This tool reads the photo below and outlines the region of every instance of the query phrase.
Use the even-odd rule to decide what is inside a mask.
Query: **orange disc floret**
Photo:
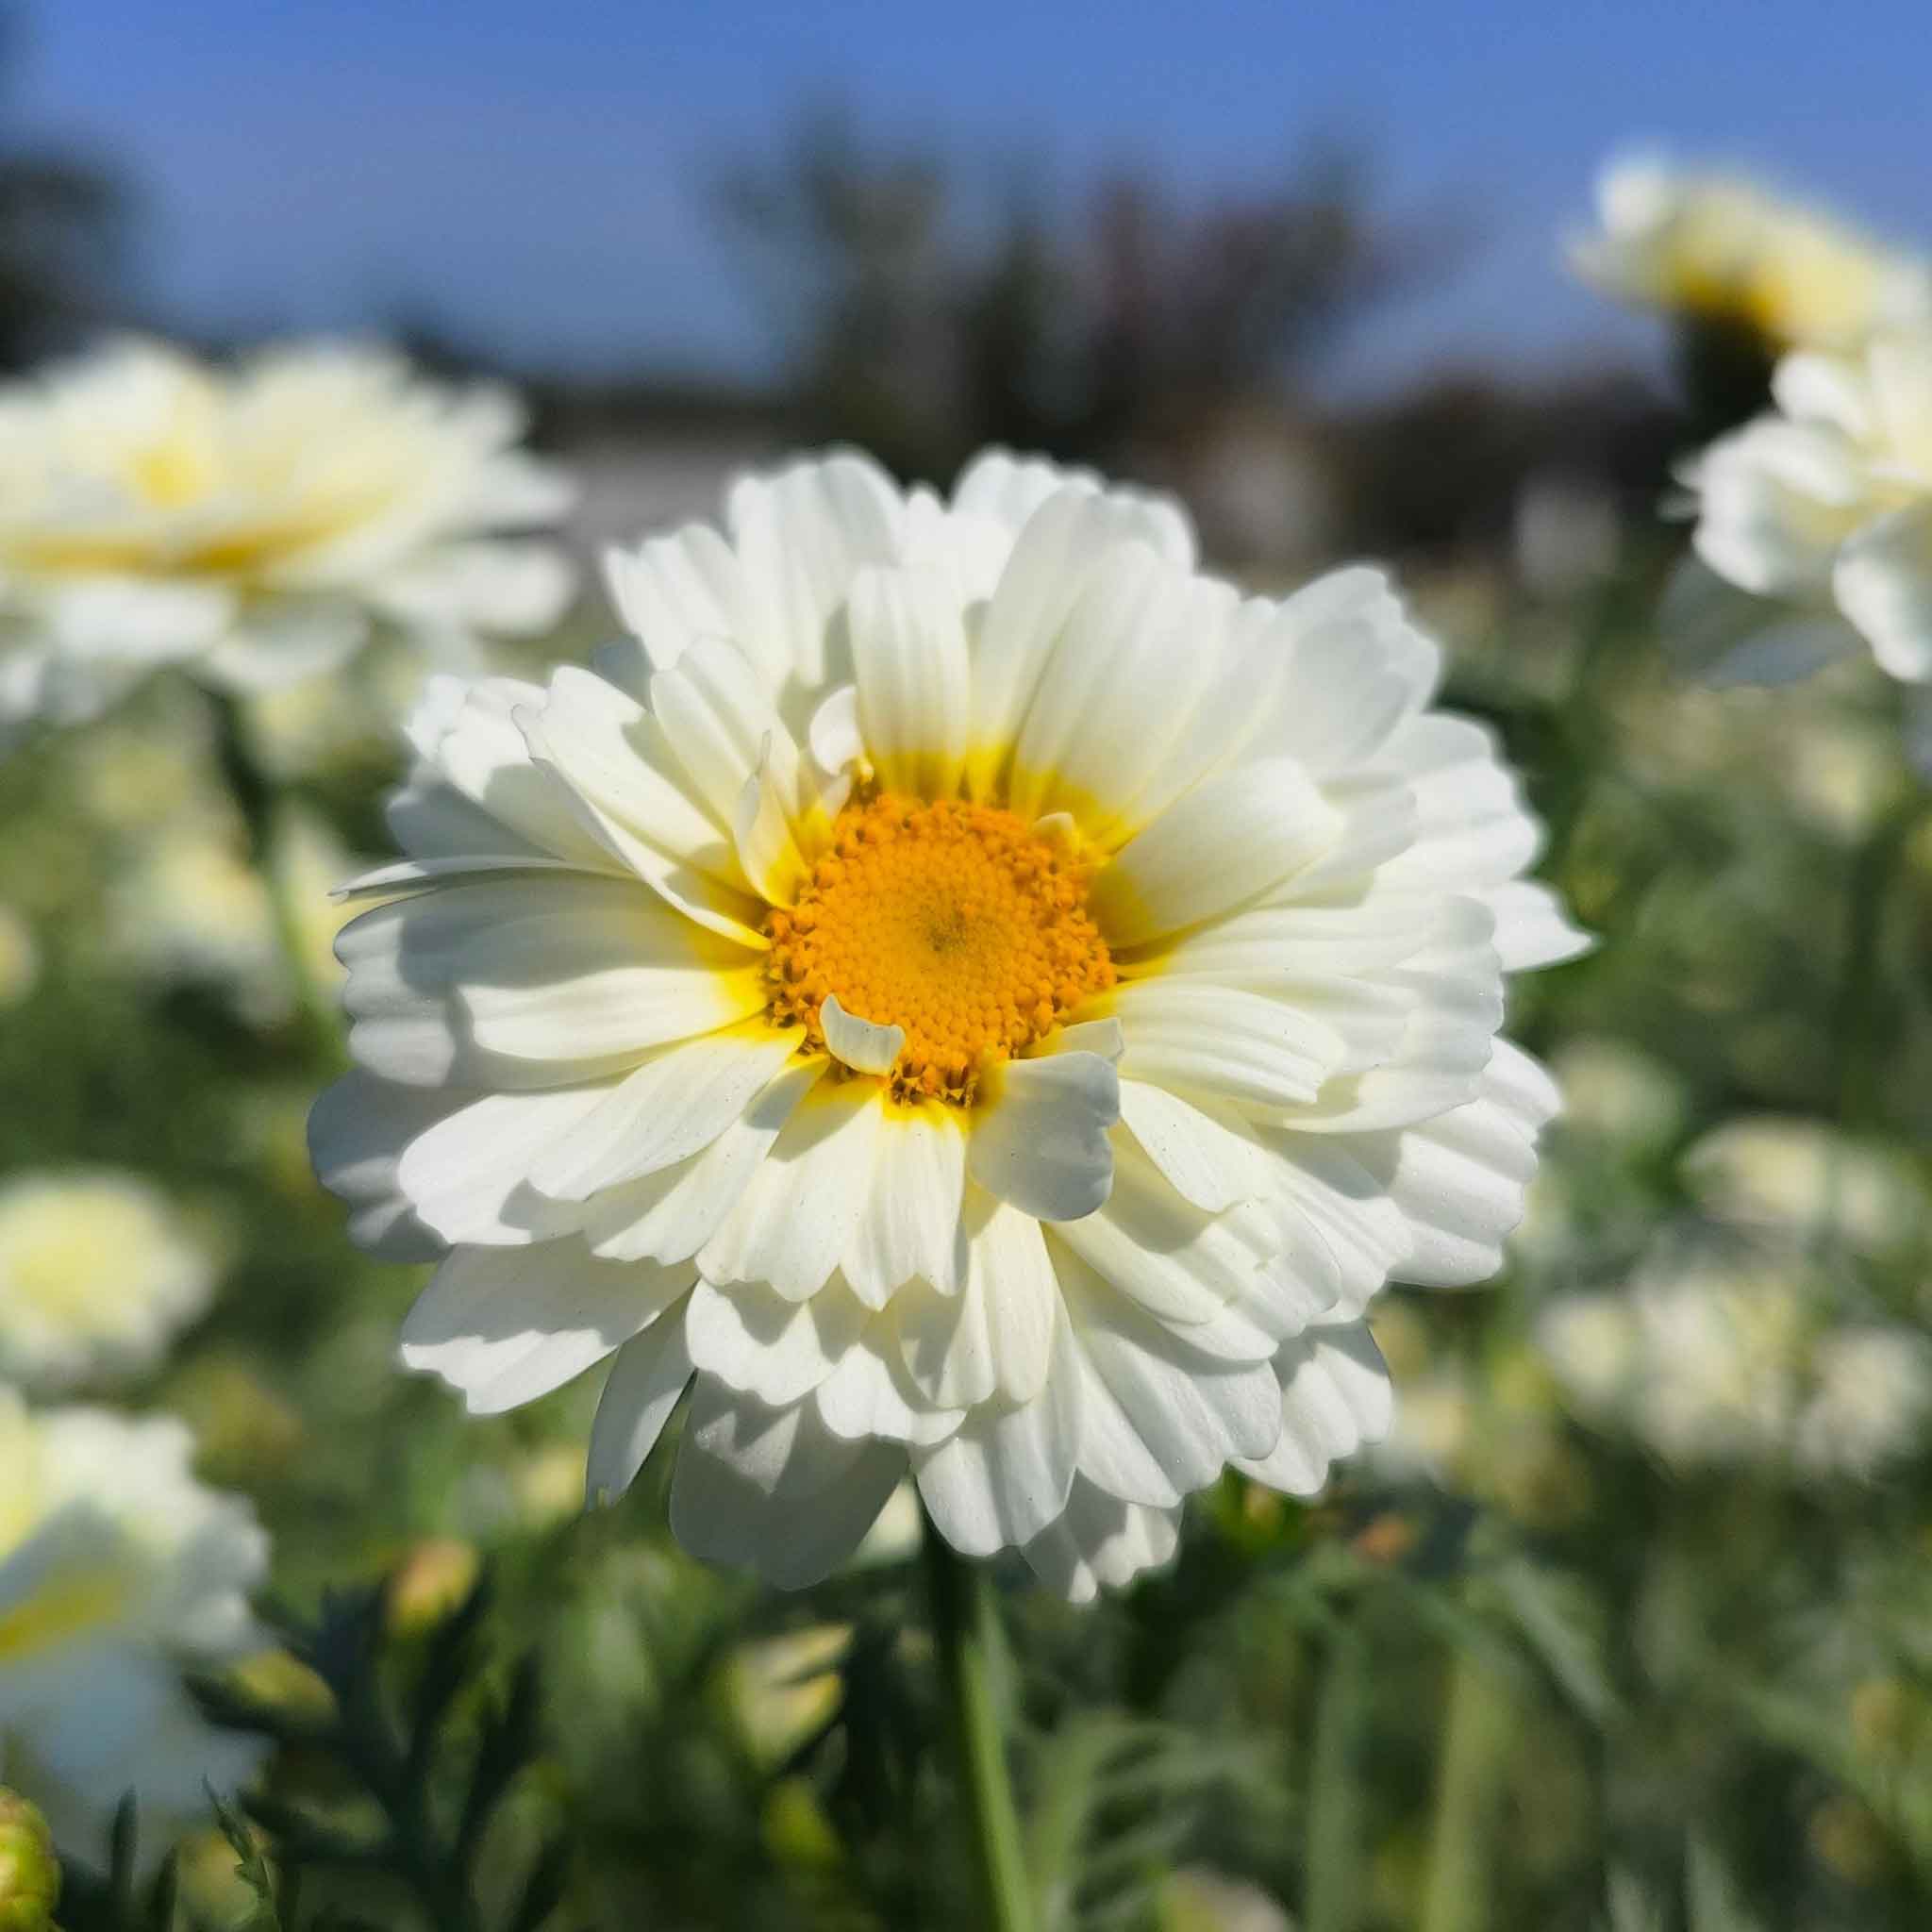
[[[806,1027],[811,1048],[824,1050],[819,1008],[834,993],[848,1013],[905,1030],[905,1043],[891,1076],[895,1097],[969,1103],[985,1062],[1011,1056],[1046,1033],[1089,996],[1115,983],[1109,952],[1086,907],[1088,872],[1012,812],[959,800],[923,802],[886,793],[847,808],[834,826],[833,841],[791,908],[771,913],[766,973],[774,1023]]]

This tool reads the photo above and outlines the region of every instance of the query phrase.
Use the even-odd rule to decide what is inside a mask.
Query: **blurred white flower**
[[[1932,1406],[1932,1347],[1907,1329],[1872,1324],[1836,1325],[1817,1286],[1798,1265],[1779,1257],[1705,1248],[1669,1241],[1625,1290],[1563,1294],[1545,1306],[1537,1324],[1537,1341],[1574,1411],[1597,1426],[1624,1431],[1679,1469],[1742,1464],[1787,1465],[1807,1475],[1865,1477],[1919,1447]]]
[[[484,384],[457,391],[418,376],[397,356],[340,343],[274,348],[233,369],[209,366],[155,341],[120,340],[79,360],[0,388],[0,725],[36,716],[62,722],[92,715],[151,668],[181,661],[212,685],[260,691],[341,664],[380,623],[468,662],[479,633],[517,635],[547,628],[569,599],[572,574],[554,546],[502,537],[555,523],[573,494],[560,476],[517,448],[524,414],[508,391]]]
[[[12,908],[0,902],[0,1008],[17,1006],[30,997],[40,979],[41,956],[32,926]]]
[[[1569,241],[1569,261],[1584,279],[1619,300],[1665,312],[1745,325],[1777,346],[1852,346],[1879,328],[1932,313],[1932,282],[1924,260],[1885,245],[1824,210],[1786,198],[1742,173],[1683,167],[1657,152],[1637,152],[1615,158],[1601,171],[1596,185],[1597,226]]]
[[[168,829],[145,844],[127,872],[111,886],[107,906],[109,943],[115,955],[147,976],[162,981],[214,984],[228,990],[246,1017],[259,1024],[284,1017],[290,1002],[287,968],[268,889],[259,874],[246,862],[233,829],[217,818]],[[297,918],[296,937],[308,983],[332,993],[343,977],[332,946],[349,913],[331,894],[358,866],[325,823],[309,813],[285,814],[270,861],[281,874]]]
[[[796,1588],[845,1561],[908,1473],[940,1532],[974,1557],[1017,1546],[1049,1584],[1081,1600],[1173,1553],[1182,1500],[1232,1468],[1295,1494],[1387,1425],[1390,1388],[1362,1315],[1387,1280],[1469,1284],[1496,1270],[1557,1095],[1540,1066],[1499,1037],[1506,974],[1583,948],[1550,892],[1523,879],[1539,835],[1488,733],[1435,708],[1441,657],[1378,572],[1341,571],[1283,600],[1249,599],[1197,571],[1191,531],[1174,505],[992,452],[942,501],[847,453],[737,484],[725,533],[691,526],[611,559],[612,591],[636,636],[541,688],[500,679],[438,689],[409,726],[420,762],[391,820],[409,857],[363,883],[395,898],[342,932],[358,1072],[324,1098],[311,1126],[319,1169],[379,1252],[449,1253],[405,1324],[404,1355],[490,1414],[533,1400],[614,1356],[590,1449],[594,1491],[625,1491],[694,1378],[670,1502],[686,1546]]]
[[[1664,627],[1674,648],[1691,671],[1715,683],[1783,683],[1807,675],[1832,660],[1866,650],[1887,675],[1914,688],[1917,712],[1932,705],[1923,688],[1932,685],[1932,320],[1908,332],[1888,333],[1853,351],[1795,353],[1780,362],[1774,380],[1774,409],[1710,445],[1682,474],[1696,508],[1695,558],[1685,562],[1665,598]]]
[[[1683,1174],[1701,1208],[1715,1219],[1797,1245],[1812,1243],[1827,1225],[1861,1252],[1883,1255],[1912,1241],[1926,1219],[1926,1201],[1910,1162],[1890,1149],[1858,1141],[1824,1122],[1763,1114],[1727,1121],[1703,1136],[1685,1153]]]
[[[1688,1099],[1683,1080],[1667,1065],[1639,1048],[1608,1036],[1580,1035],[1565,1041],[1552,1056],[1552,1069],[1565,1096],[1562,1131],[1566,1137],[1586,1135],[1622,1146],[1655,1146],[1669,1140],[1684,1121]]]
[[[1896,1327],[1848,1327],[1823,1338],[1813,1354],[1811,1392],[1798,1419],[1795,1446],[1800,1463],[1815,1473],[1863,1477],[1915,1451],[1924,1437],[1928,1416],[1932,1416],[1932,1344],[1923,1336]]]
[[[174,1335],[207,1307],[216,1277],[215,1257],[187,1231],[161,1191],[133,1175],[109,1172],[49,1172],[20,1174],[0,1185],[0,1381],[37,1391],[61,1390],[106,1377],[138,1375],[158,1363]]]
[[[182,1671],[215,1669],[260,1647],[246,1599],[266,1573],[267,1541],[246,1504],[192,1479],[189,1433],[171,1418],[134,1420],[86,1407],[30,1413],[12,1393],[0,1393],[0,1777],[41,1807],[63,1853],[100,1865],[113,1811],[130,1791],[139,1805],[142,1863],[153,1866],[182,1828],[207,1813],[206,1787],[227,1791],[249,1775],[263,1749],[257,1741],[208,1729],[181,1684]]]

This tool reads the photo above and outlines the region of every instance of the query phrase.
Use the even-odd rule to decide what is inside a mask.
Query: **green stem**
[[[1032,1932],[1035,1916],[999,1715],[1005,1657],[996,1600],[986,1567],[961,1558],[928,1519],[924,1528],[924,1554],[935,1643],[947,1700],[989,1932]]]
[[[1363,1793],[1358,1757],[1368,1691],[1365,1636],[1345,1620],[1353,1607],[1343,1607],[1317,1667],[1321,1670],[1309,1751],[1304,1861],[1304,1922],[1309,1932],[1351,1932],[1359,1922],[1363,1877]]]
[[[300,911],[281,863],[281,813],[274,782],[256,758],[241,701],[230,692],[209,692],[216,722],[218,761],[232,800],[244,824],[249,864],[263,884],[288,989],[306,1050],[333,1061],[341,1057],[333,1005],[318,986],[308,966]]]
[[[1924,791],[1908,793],[1878,821],[1856,854],[1847,889],[1845,937],[1833,1024],[1837,1123],[1841,1133],[1855,1133],[1871,1124],[1876,1107],[1880,1070],[1869,1049],[1878,1034],[1873,1016],[1882,982],[1881,965],[1887,905],[1901,860],[1929,801]],[[1821,1254],[1827,1254],[1839,1236],[1842,1149],[1834,1145],[1826,1176],[1824,1212],[1817,1241]]]
[[[1421,1932],[1480,1932],[1493,1923],[1494,1840],[1500,1819],[1510,1724],[1508,1698],[1494,1675],[1464,1648],[1453,1656],[1443,1738],[1438,1773],[1427,1885]]]

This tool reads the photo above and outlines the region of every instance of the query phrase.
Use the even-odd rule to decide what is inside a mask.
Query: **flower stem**
[[[248,859],[266,894],[288,990],[306,1051],[334,1062],[340,1053],[331,1003],[321,991],[308,966],[300,914],[279,858],[279,810],[275,783],[256,758],[240,699],[226,691],[209,693],[216,722],[218,764],[245,830]]]
[[[1439,1762],[1427,1883],[1423,1911],[1423,1932],[1477,1932],[1494,1923],[1493,1881],[1511,1723],[1507,1692],[1492,1673],[1464,1646],[1452,1655],[1443,1739]]]
[[[947,1700],[989,1932],[1032,1932],[1035,1914],[1002,1732],[1001,1693],[1006,1662],[996,1599],[985,1567],[961,1558],[928,1519],[924,1526],[924,1559],[930,1600],[933,1634]]]

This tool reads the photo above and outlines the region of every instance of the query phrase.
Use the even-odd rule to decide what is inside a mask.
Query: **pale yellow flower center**
[[[1113,961],[1087,906],[1088,870],[1010,811],[955,800],[924,802],[886,793],[847,808],[835,825],[833,846],[817,864],[792,908],[770,915],[767,974],[774,1023],[807,1027],[811,1047],[824,1050],[819,1009],[834,994],[847,1012],[878,1025],[899,1025],[907,1038],[891,1075],[894,1097],[970,1103],[984,1064],[1009,1057],[1047,1033],[1088,996],[1115,983]]]

